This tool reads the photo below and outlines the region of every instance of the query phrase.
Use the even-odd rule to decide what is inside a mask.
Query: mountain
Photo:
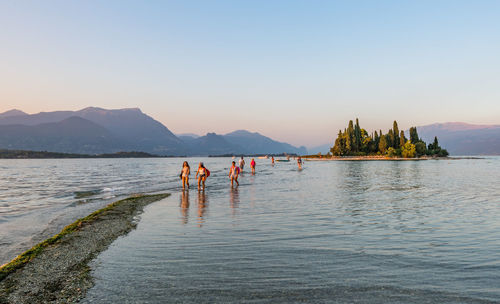
[[[7,111],[6,112],[0,113],[0,118],[3,117],[17,116],[28,115],[28,114],[22,111],[15,109]]]
[[[123,148],[128,151],[141,151],[161,155],[179,155],[188,153],[187,146],[168,129],[164,125],[145,114],[139,109],[128,109],[108,110],[94,107],[90,107],[77,111],[66,111],[42,112],[37,114],[0,117],[0,125],[15,125],[36,126],[42,124],[60,122],[71,117],[80,117],[96,124],[104,128],[120,141]],[[83,153],[83,151],[75,151],[75,153]],[[115,151],[109,150],[102,153]]]
[[[178,138],[183,141],[183,142],[188,144],[191,143],[196,139],[202,137],[196,134],[190,133],[184,133],[182,134],[175,134],[177,137]]]
[[[224,139],[235,146],[242,148],[242,152],[248,154],[278,154],[282,153],[301,154],[307,154],[307,149],[304,147],[300,147],[298,148],[286,143],[275,141],[268,137],[262,135],[256,132],[253,133],[245,130],[239,130],[223,135]]]
[[[192,139],[188,142],[192,155],[200,156],[201,155],[212,155],[235,154],[245,154],[244,150],[240,147],[227,141],[224,136],[218,135],[214,133],[207,133],[207,135]]]
[[[105,128],[85,119],[78,117],[70,117],[57,123],[44,123],[33,126],[21,125],[0,125],[0,147],[7,149],[15,149],[45,151],[53,151],[69,153],[83,153],[94,154],[108,152],[117,152],[123,150],[127,144],[123,142]]]
[[[447,123],[439,123],[417,127],[418,134],[422,139],[428,143],[432,142],[436,135],[442,148],[446,148],[451,155],[500,155],[500,125],[479,125],[456,122],[451,122]]]
[[[324,144],[319,146],[308,148],[308,153],[311,154],[316,154],[320,153],[324,155],[330,152],[330,150],[333,146],[333,144]]]
[[[200,136],[193,134],[182,134],[178,137],[162,124],[136,108],[111,110],[93,107],[89,107],[78,111],[65,111],[43,112],[30,115],[18,110],[13,110],[0,114],[0,149],[30,150],[88,154],[114,153],[120,151],[136,151],[159,155],[198,155],[247,154],[274,154],[287,153],[306,154],[307,150],[303,147],[298,148],[286,143],[275,141],[270,138],[257,133],[240,130],[224,135],[209,133],[204,136]]]
[[[189,137],[194,139],[197,138],[201,137],[202,136],[192,133],[183,133],[179,134],[175,134],[178,138],[185,137]]]

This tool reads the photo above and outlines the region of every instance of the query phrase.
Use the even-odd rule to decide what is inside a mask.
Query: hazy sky
[[[276,139],[306,146],[332,142],[339,128],[344,128],[348,120],[358,116],[365,129],[389,129],[396,118],[401,128],[437,122],[457,121],[500,124],[500,1],[272,1],[29,1],[0,1],[0,112],[15,108],[31,113],[58,110],[76,110],[89,106],[108,108],[138,107],[164,124],[175,133],[191,132],[201,134],[211,131],[223,133],[238,129],[257,131]]]

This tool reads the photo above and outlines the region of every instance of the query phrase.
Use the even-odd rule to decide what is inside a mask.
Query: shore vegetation
[[[438,157],[445,157],[449,155],[446,149],[440,147],[437,137],[435,137],[433,142],[428,145],[418,136],[417,128],[412,126],[409,130],[409,138],[406,138],[404,130],[399,130],[397,121],[393,121],[393,127],[384,134],[381,130],[370,133],[361,127],[357,118],[354,123],[351,119],[347,127],[343,131],[339,130],[338,134],[333,146],[330,150],[331,155],[339,157],[344,156],[372,156],[377,155],[381,156],[394,157],[413,158],[425,156]]]

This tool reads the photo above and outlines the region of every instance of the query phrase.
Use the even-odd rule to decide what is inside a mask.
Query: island
[[[434,137],[434,141],[427,145],[418,135],[417,128],[412,126],[409,130],[409,138],[406,137],[403,130],[399,130],[397,121],[393,121],[393,127],[384,134],[381,130],[370,133],[365,129],[360,127],[359,121],[356,117],[356,123],[350,120],[347,127],[343,131],[339,130],[338,135],[333,146],[328,153],[324,156],[320,154],[314,155],[306,155],[305,158],[330,158],[335,159],[358,160],[424,159],[445,158],[449,155],[448,151],[440,146],[437,137]]]

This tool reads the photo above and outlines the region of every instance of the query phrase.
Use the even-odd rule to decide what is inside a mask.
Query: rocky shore
[[[84,297],[86,291],[93,284],[88,263],[99,253],[104,250],[118,237],[127,233],[137,225],[136,217],[146,205],[164,198],[170,194],[156,194],[154,195],[138,195],[115,202],[67,226],[58,234],[40,243],[0,268],[0,303],[68,303],[75,302]]]

